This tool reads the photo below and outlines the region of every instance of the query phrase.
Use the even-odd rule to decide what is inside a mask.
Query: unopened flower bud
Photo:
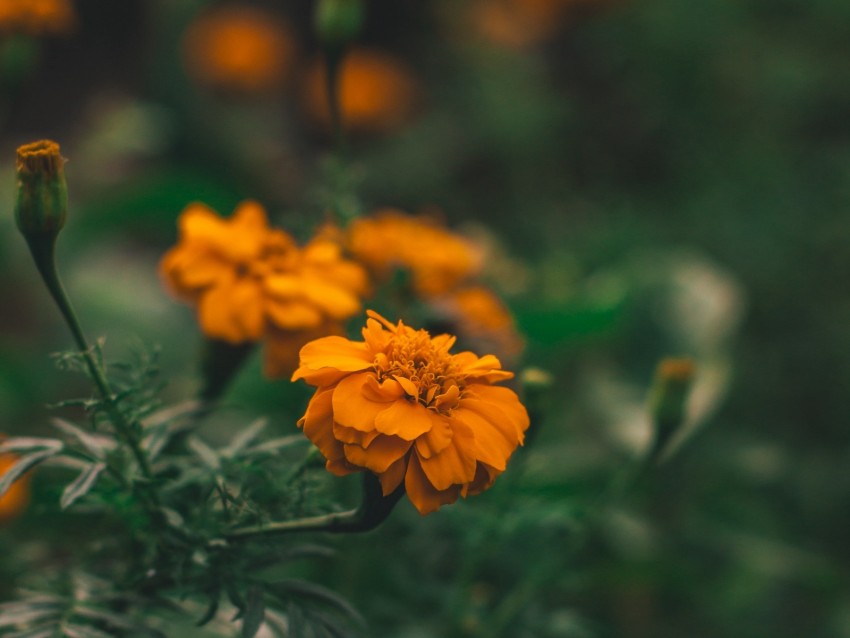
[[[655,425],[655,438],[653,446],[653,454],[657,455],[661,453],[673,434],[678,430],[686,417],[686,404],[695,374],[695,364],[691,359],[683,358],[669,358],[661,361],[657,368],[650,399],[650,409]]]
[[[332,48],[341,48],[353,41],[360,32],[364,19],[364,8],[361,0],[318,0],[315,17],[315,28],[321,42],[326,46]]]
[[[43,140],[21,146],[17,150],[16,170],[17,174],[17,198],[15,208],[15,217],[19,230],[28,238],[38,235],[56,235],[64,225],[67,211],[67,187],[64,174],[64,159],[61,155],[59,145],[53,141]]]

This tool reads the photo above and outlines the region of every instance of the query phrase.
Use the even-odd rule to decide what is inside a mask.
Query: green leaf
[[[360,624],[364,624],[362,616],[349,602],[334,592],[324,587],[306,581],[295,579],[283,579],[271,583],[272,591],[283,598],[300,597],[309,599],[327,605]]]
[[[210,470],[217,472],[221,466],[220,460],[216,452],[199,438],[195,436],[189,436],[186,441],[187,445]]]
[[[60,506],[63,510],[68,508],[77,500],[86,494],[93,488],[102,472],[106,467],[105,463],[99,462],[90,465],[82,471],[78,477],[64,489],[60,502]]]
[[[26,455],[20,458],[0,479],[0,498],[4,495],[15,481],[22,477],[27,471],[36,465],[57,454],[61,451],[61,447],[43,450]]]
[[[242,430],[233,438],[228,446],[222,450],[222,456],[229,458],[233,458],[237,456],[254,441],[267,424],[267,419],[261,418],[255,421]]]
[[[30,624],[48,619],[52,616],[56,616],[61,612],[61,608],[57,605],[52,605],[38,606],[32,605],[27,602],[19,602],[0,605],[0,628]]]
[[[67,623],[62,626],[63,635],[69,638],[115,638],[116,634],[106,632],[89,625],[83,625]]]
[[[242,638],[253,638],[263,623],[265,616],[265,603],[263,590],[259,587],[252,587],[248,593],[242,625]]]
[[[57,439],[34,437],[12,437],[4,440],[0,445],[0,453],[13,452],[17,453],[40,449],[52,449],[61,450],[64,446],[63,442]]]
[[[117,446],[116,442],[110,437],[99,435],[93,435],[85,431],[76,425],[66,420],[58,418],[53,418],[52,424],[66,434],[77,440],[86,450],[91,455],[98,459],[104,459],[109,451],[114,450]]]
[[[290,435],[270,440],[250,448],[246,450],[243,456],[257,456],[265,454],[276,454],[281,449],[301,444],[305,444],[309,441],[305,436],[299,435]]]

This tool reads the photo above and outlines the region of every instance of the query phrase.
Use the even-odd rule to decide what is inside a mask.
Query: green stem
[[[380,484],[376,476],[368,472],[363,477],[363,500],[358,508],[342,512],[337,512],[290,521],[275,522],[262,525],[236,529],[223,535],[229,540],[239,540],[261,536],[270,536],[298,532],[354,533],[370,531],[376,528],[385,521],[405,492],[403,485],[399,486],[394,492],[387,496],[383,496]]]
[[[131,425],[119,408],[103,371],[93,355],[60,278],[56,267],[54,247],[56,235],[52,233],[46,233],[42,235],[26,235],[27,242],[36,265],[48,290],[59,309],[71,332],[74,340],[85,362],[90,375],[98,391],[105,403],[107,413],[119,434],[129,446],[144,477],[148,480],[152,478],[150,467]]]

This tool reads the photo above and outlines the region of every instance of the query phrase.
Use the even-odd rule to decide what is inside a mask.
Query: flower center
[[[385,353],[379,353],[376,357],[375,365],[380,379],[392,378],[400,383],[411,400],[415,400],[425,406],[444,411],[454,407],[465,384],[458,368],[448,350],[448,346],[436,345],[426,330],[409,331],[396,333],[391,340]]]

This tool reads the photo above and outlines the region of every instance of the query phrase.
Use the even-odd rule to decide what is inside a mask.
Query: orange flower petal
[[[412,455],[409,460],[405,480],[405,486],[408,497],[420,514],[425,515],[438,510],[442,505],[451,504],[457,500],[460,490],[459,486],[452,486],[446,490],[441,491],[436,489],[430,482],[422,469],[417,455]]]
[[[384,472],[378,476],[382,487],[383,496],[387,496],[397,489],[404,479],[407,468],[407,457],[402,457],[394,463]]]
[[[306,299],[317,306],[331,317],[337,319],[349,318],[360,310],[361,304],[355,295],[339,286],[315,277],[304,277],[304,294]]]
[[[334,437],[333,430],[332,397],[334,388],[317,390],[309,403],[304,416],[299,420],[298,425],[303,428],[305,434],[319,449],[328,461],[328,469],[339,475],[344,475],[356,471],[356,468],[350,468],[339,462],[345,459],[343,445]]]
[[[450,444],[438,453],[426,458],[420,458],[421,467],[431,483],[437,490],[445,490],[454,485],[463,485],[473,480],[476,470],[476,460],[474,454],[474,437],[472,431],[455,420],[452,427],[453,432]]]
[[[381,434],[375,430],[369,432],[365,432],[344,426],[335,421],[333,424],[333,430],[334,436],[339,442],[356,445],[365,448],[367,447]]]
[[[475,410],[492,421],[500,416],[507,417],[513,425],[517,434],[518,442],[522,445],[525,430],[529,427],[529,415],[514,391],[509,388],[479,384],[472,384],[465,389],[464,397],[461,401],[462,406]]]
[[[433,427],[432,412],[420,404],[403,398],[397,400],[375,418],[374,427],[383,434],[396,435],[411,442],[429,430]]]
[[[201,297],[198,310],[199,319],[202,329],[206,335],[233,343],[259,339],[262,334],[264,325],[260,287],[248,279],[212,288]]]
[[[394,463],[404,456],[410,448],[413,443],[394,436],[378,436],[366,448],[351,444],[344,444],[344,452],[348,461],[354,465],[367,468],[378,474],[385,472]]]
[[[364,396],[371,401],[388,403],[401,398],[405,395],[405,391],[399,383],[393,379],[385,379],[380,382],[374,375],[367,375],[367,380],[363,385],[361,390]]]
[[[376,431],[376,420],[379,414],[391,407],[391,403],[385,402],[376,402],[369,399],[363,394],[363,386],[369,383],[370,374],[353,374],[341,380],[334,391],[333,401],[334,419],[340,424],[364,432]],[[383,432],[387,434],[396,434],[393,432]]]
[[[271,323],[282,330],[301,330],[315,328],[323,322],[323,315],[314,307],[299,301],[295,302],[283,301],[275,299],[266,299],[265,306],[265,311]]]
[[[421,458],[427,459],[448,447],[452,440],[453,432],[451,424],[447,417],[431,411],[432,426],[430,430],[416,439],[416,448]]]
[[[340,371],[349,372],[364,370],[372,365],[372,356],[364,343],[354,342],[339,336],[331,336],[315,340],[305,345],[302,349],[300,355],[302,364],[292,377],[292,381],[302,378],[310,382],[308,375],[323,368],[334,368]]]
[[[501,364],[497,357],[489,354],[480,358],[472,352],[466,351],[454,355],[454,362],[460,366],[464,375],[470,378],[480,379],[488,383],[509,379],[513,378],[514,374],[501,369]]]
[[[453,429],[458,421],[472,429],[475,440],[475,455],[477,459],[486,463],[501,471],[506,468],[506,463],[516,447],[517,443],[517,437],[513,425],[502,421],[495,423],[491,422],[477,412],[459,406],[459,408],[454,409],[450,417]]]

